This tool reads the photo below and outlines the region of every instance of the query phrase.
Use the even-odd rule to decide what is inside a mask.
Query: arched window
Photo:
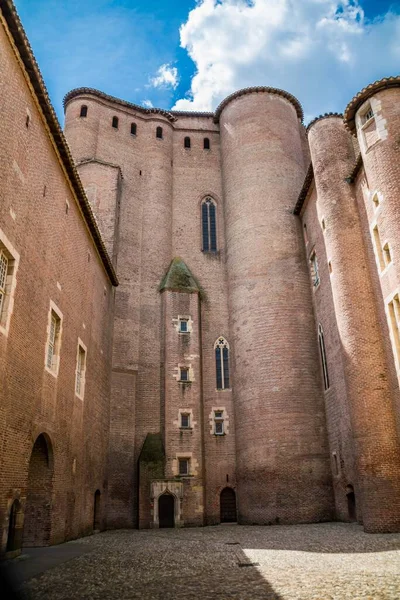
[[[203,251],[208,252],[208,251],[215,252],[217,249],[216,226],[216,206],[213,200],[208,197],[203,201],[202,206],[202,227],[203,247]]]
[[[326,354],[323,329],[320,323],[318,329],[318,337],[321,360],[323,372],[324,384],[324,389],[327,390],[330,386],[328,372],[326,357]]]
[[[114,116],[112,120],[112,127],[118,129],[118,117]]]
[[[86,105],[82,105],[80,109],[80,117],[87,117],[88,107]]]
[[[131,135],[132,135],[136,136],[137,132],[137,127],[136,123],[131,123]]]
[[[209,150],[210,148],[210,142],[209,138],[204,138],[204,142],[203,140],[204,145],[204,149],[205,149]]]
[[[216,379],[217,389],[229,389],[230,385],[229,374],[229,345],[225,338],[219,337],[215,343],[216,373]]]
[[[190,137],[185,137],[184,140],[184,147],[190,149],[191,145],[191,142]]]
[[[162,127],[158,126],[156,129],[156,138],[161,139],[163,138],[163,131]]]

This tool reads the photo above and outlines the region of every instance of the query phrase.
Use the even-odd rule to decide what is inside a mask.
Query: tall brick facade
[[[343,115],[323,115],[304,128],[301,104],[287,92],[265,87],[249,88],[231,95],[212,113],[186,113],[143,108],[88,88],[75,89],[65,97],[65,142],[12,2],[1,2],[1,87],[0,156],[3,166],[0,191],[0,404],[2,549],[12,553],[24,545],[51,544],[102,528],[192,526],[236,520],[249,524],[293,523],[357,519],[370,532],[400,531],[400,260],[399,201],[400,77],[373,83],[353,99]]]

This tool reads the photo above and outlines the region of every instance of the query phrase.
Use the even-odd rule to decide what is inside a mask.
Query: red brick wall
[[[304,178],[305,167],[298,119],[293,105],[280,96],[254,92],[235,99],[224,108],[220,118],[222,165],[225,212],[231,341],[234,353],[233,370],[233,385],[235,401],[237,468],[240,520],[245,523],[300,522],[329,519],[332,515],[332,492],[324,409],[308,275],[303,249],[300,224],[292,212]]]
[[[106,492],[106,467],[108,452],[109,410],[110,321],[113,305],[113,294],[111,286],[48,134],[42,117],[4,31],[1,26],[0,39],[2,57],[0,69],[2,116],[0,123],[0,158],[2,163],[0,193],[0,228],[20,256],[16,279],[15,300],[8,338],[0,331],[0,442],[1,446],[0,517],[4,533],[7,527],[7,508],[12,497],[19,497],[24,502],[28,492],[28,468],[33,445],[39,434],[46,432],[54,457],[54,476],[50,542],[55,543],[91,531],[93,518],[93,496],[96,489]],[[58,378],[45,371],[45,352],[50,301],[54,302],[63,314],[63,327]],[[75,376],[78,336],[88,348],[85,397],[82,402],[75,394]],[[28,110],[30,117],[29,128],[25,125]]]
[[[367,531],[394,531],[399,529],[400,477],[400,451],[393,406],[393,395],[383,337],[370,271],[371,263],[368,259],[353,188],[346,180],[353,167],[355,160],[352,141],[340,118],[332,117],[315,122],[309,132],[309,139],[314,169],[316,186],[320,208],[326,219],[325,245],[332,264],[332,288],[337,324],[342,346],[343,363],[347,388],[347,396],[352,425],[358,482],[355,492],[360,502],[364,525]]]

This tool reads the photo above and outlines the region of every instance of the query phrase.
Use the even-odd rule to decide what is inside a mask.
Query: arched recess
[[[100,490],[96,490],[95,494],[94,495],[94,502],[93,523],[93,530],[100,530],[101,528],[101,495]]]
[[[29,464],[27,493],[24,524],[23,539],[23,546],[28,547],[37,547],[49,545],[51,532],[51,519],[52,497],[54,466],[53,455],[53,451],[50,439],[46,435],[42,433],[36,439],[31,455]]]
[[[15,552],[21,549],[22,545],[23,521],[23,513],[21,504],[19,499],[15,499],[10,507],[8,525],[6,552]]]
[[[220,519],[221,523],[228,522],[236,522],[237,520],[236,495],[234,489],[227,487],[221,491],[220,498]]]

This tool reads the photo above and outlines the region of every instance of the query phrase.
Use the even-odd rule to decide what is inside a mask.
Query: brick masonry
[[[58,543],[93,531],[95,492],[101,492],[95,527],[156,527],[160,524],[158,498],[163,491],[174,496],[176,526],[193,526],[220,523],[220,495],[226,486],[235,490],[239,522],[251,524],[292,523],[358,519],[368,532],[400,530],[399,362],[395,324],[390,319],[390,306],[399,290],[398,259],[400,255],[397,207],[400,185],[398,153],[400,136],[399,85],[371,87],[350,103],[358,145],[337,115],[323,116],[305,130],[298,101],[285,92],[264,87],[244,90],[226,99],[214,114],[180,113],[144,109],[89,89],[76,90],[65,98],[65,133],[109,258],[100,252],[89,216],[82,211],[50,125],[6,22],[2,18],[0,81],[3,118],[0,122],[0,159],[3,165],[0,190],[0,245],[11,261],[0,328],[0,433],[1,451],[0,516],[3,530],[2,549],[6,550],[13,502],[19,535],[25,545]],[[202,251],[201,204],[209,196],[216,206],[217,252]],[[51,305],[60,316],[58,376],[45,365]],[[230,389],[217,390],[215,343],[222,335],[229,343]],[[75,395],[78,338],[87,348],[84,400]],[[378,224],[382,244],[389,243],[391,259],[383,270],[372,229]],[[323,329],[330,386],[325,391],[318,336]],[[224,414],[224,435],[215,435],[214,411]],[[310,259],[316,253],[320,282],[312,282]],[[167,275],[179,263],[182,273],[175,286]],[[120,286],[113,290],[108,259],[117,271]],[[299,197],[311,157],[314,174]],[[189,474],[179,475],[179,459],[189,459]],[[179,333],[179,316],[188,319],[189,333]],[[179,369],[189,368],[189,384],[179,381]],[[181,427],[181,413],[190,414],[190,428]],[[362,120],[371,107],[374,120]]]

